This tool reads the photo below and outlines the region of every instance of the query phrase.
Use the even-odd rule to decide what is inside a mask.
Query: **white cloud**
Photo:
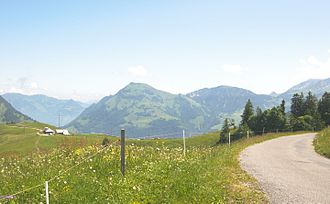
[[[300,77],[305,79],[316,78],[326,78],[330,77],[330,58],[329,58],[324,62],[323,62],[316,57],[314,56],[310,56],[305,59],[303,59],[299,60],[300,63],[302,67],[300,68],[299,73]]]
[[[244,69],[241,65],[237,64],[226,64],[222,66],[221,69],[225,72],[235,74],[243,73],[242,72]]]
[[[1,92],[5,93],[9,92],[14,93],[19,93],[29,95],[37,94],[38,93],[42,93],[46,91],[48,89],[42,88],[40,88],[37,82],[31,81],[29,78],[25,77],[20,77],[22,78],[14,79],[7,79],[3,81],[0,81],[1,89],[2,87],[0,94]]]
[[[309,65],[316,66],[322,66],[322,64],[315,56],[311,56],[307,58],[307,62]]]
[[[136,66],[134,66],[129,68],[128,70],[131,75],[138,77],[144,77],[148,76],[148,73],[144,66],[140,65]]]
[[[30,84],[29,84],[31,89],[37,89],[38,88],[38,84],[35,82],[30,82]]]

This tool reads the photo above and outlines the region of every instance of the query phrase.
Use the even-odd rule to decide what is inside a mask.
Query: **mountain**
[[[287,98],[289,98],[290,99],[294,93],[298,93],[302,92],[305,94],[310,91],[318,97],[322,96],[326,91],[330,92],[330,78],[326,79],[311,79],[298,84],[289,89],[284,93],[280,95],[280,97]]]
[[[24,121],[32,121],[32,119],[16,110],[2,97],[0,95],[0,123],[16,123]]]
[[[239,122],[242,111],[248,99],[251,100],[255,107],[259,106],[260,108],[264,109],[272,107],[276,104],[277,100],[273,97],[269,95],[257,94],[245,89],[227,86],[218,86],[220,87],[202,89],[188,94],[186,95],[188,96],[203,106],[212,117],[213,119],[213,125],[215,129],[219,129],[219,124],[220,126],[226,117],[234,118],[236,122]]]
[[[89,132],[102,133],[119,134],[119,128],[125,128],[128,132],[128,136],[134,137],[150,135],[154,134],[159,135],[163,135],[167,133],[175,132],[177,137],[183,128],[190,132],[209,131],[213,129],[217,130],[220,129],[225,118],[230,118],[235,119],[236,123],[239,123],[244,106],[250,98],[255,108],[258,106],[263,109],[267,109],[280,104],[282,99],[285,99],[287,111],[289,110],[291,97],[294,93],[311,91],[320,97],[325,91],[330,91],[330,79],[324,80],[308,80],[293,87],[281,94],[273,93],[269,95],[261,94],[257,94],[245,89],[227,86],[221,86],[213,88],[207,88],[192,92],[186,95],[181,94],[177,95],[158,90],[146,84],[132,83],[127,86],[114,95],[105,97],[99,102],[89,107],[77,118],[66,126],[78,132],[91,133]]]
[[[91,132],[100,133],[119,134],[119,128],[126,128],[128,136],[133,137],[143,136],[157,134],[165,134],[182,132],[182,129],[188,129],[192,131],[204,131],[211,127],[208,124],[209,116],[201,105],[187,96],[183,95],[176,95],[158,90],[148,85],[139,83],[131,83],[114,95],[105,97],[99,102],[89,107],[76,119],[67,125],[71,130],[76,130],[80,132]]]
[[[14,108],[40,122],[41,122],[53,125],[58,126],[59,118],[60,115],[60,125],[64,125],[68,123],[78,116],[85,108],[86,106],[85,104],[72,100],[62,100],[50,97],[43,95],[35,95],[29,96],[16,93],[8,93],[3,95],[3,96]]]

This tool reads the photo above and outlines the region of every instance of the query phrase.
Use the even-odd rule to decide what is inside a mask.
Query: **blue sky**
[[[173,93],[187,93],[201,88],[227,85],[245,88],[258,93],[282,92],[294,85],[310,78],[330,78],[330,1],[279,0],[275,1],[210,1],[206,0],[200,1],[187,0],[145,1],[17,1],[10,1],[0,1],[0,93],[9,92],[19,92],[27,94],[41,93],[61,98],[72,98],[85,101],[95,100],[110,94],[114,94],[130,82],[142,82],[147,83],[159,89]]]

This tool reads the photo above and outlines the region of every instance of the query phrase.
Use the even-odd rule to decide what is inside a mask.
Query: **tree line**
[[[291,101],[290,111],[286,112],[285,107],[285,101],[282,100],[281,104],[272,108],[264,110],[257,106],[255,110],[250,98],[246,104],[239,124],[236,128],[234,120],[226,118],[223,124],[220,135],[219,143],[227,143],[229,132],[232,136],[231,139],[234,140],[250,135],[259,135],[270,132],[297,131],[302,131],[306,130],[311,131],[317,131],[322,129],[325,127],[330,125],[330,92],[325,92],[319,100],[317,98],[311,91],[305,97],[303,93],[297,93],[292,96]]]

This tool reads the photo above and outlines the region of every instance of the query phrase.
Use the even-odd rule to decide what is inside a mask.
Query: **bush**
[[[104,147],[108,146],[110,142],[108,138],[104,138],[102,142],[102,146],[104,146]]]

